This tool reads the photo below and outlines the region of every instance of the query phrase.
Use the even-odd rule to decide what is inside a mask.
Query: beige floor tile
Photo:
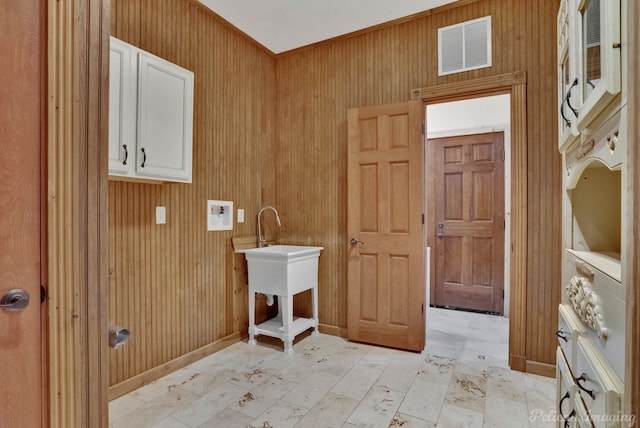
[[[253,346],[241,341],[131,393],[112,401],[109,405],[111,428],[171,427],[175,428],[196,427],[351,428],[355,427],[452,428],[552,427],[554,422],[549,420],[555,409],[555,380],[513,371],[508,368],[508,318],[434,308],[428,308],[426,347],[421,354],[351,342],[339,337],[324,335],[303,337],[295,342],[293,355],[283,354],[281,344],[264,340]]]

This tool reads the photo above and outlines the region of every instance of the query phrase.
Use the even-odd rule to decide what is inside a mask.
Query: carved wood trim
[[[581,144],[577,151],[576,155],[576,159],[581,159],[588,155],[591,151],[593,151],[595,144],[595,140],[591,139],[591,140],[581,143]]]
[[[575,311],[581,320],[589,327],[598,333],[598,337],[602,340],[607,340],[610,330],[606,327],[604,317],[602,312],[601,299],[593,290],[590,282],[586,277],[573,276],[566,287],[567,293],[570,300]]]

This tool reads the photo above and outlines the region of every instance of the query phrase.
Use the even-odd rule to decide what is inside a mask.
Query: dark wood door
[[[351,340],[410,350],[422,350],[424,346],[425,328],[423,305],[425,298],[425,276],[424,237],[422,221],[423,203],[421,128],[423,109],[421,100],[402,103],[353,109],[348,112],[349,145],[348,154],[348,236],[349,240],[348,265],[348,335]]]
[[[432,273],[431,302],[437,306],[460,308],[486,312],[503,313],[504,265],[504,132],[491,133],[432,139],[427,141],[430,172],[432,176],[429,195],[433,223],[430,227],[431,235],[430,239],[434,257]]]
[[[41,150],[43,91],[43,59],[42,2],[36,0],[4,1],[0,9],[0,57],[3,61],[0,73],[0,271],[0,297],[17,288],[30,294],[29,304],[22,309],[10,310],[6,307],[0,310],[0,427],[36,427],[48,425],[42,414],[43,375],[42,320],[40,298],[41,264]]]

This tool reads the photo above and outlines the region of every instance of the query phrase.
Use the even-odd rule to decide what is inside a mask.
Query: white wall
[[[504,284],[505,291],[504,304],[504,316],[509,317],[509,277],[510,219],[510,181],[511,177],[510,131],[510,94],[428,105],[426,111],[426,130],[427,138],[434,138],[500,131],[505,131],[505,218],[506,222],[505,237],[505,261]],[[427,290],[427,297],[429,300],[430,290]],[[429,164],[425,160],[425,165]]]
[[[429,105],[427,107],[427,138],[468,134],[471,129],[475,134],[479,129],[485,132],[492,132],[495,128],[504,129],[504,125],[508,126],[510,121],[510,94],[503,95]]]

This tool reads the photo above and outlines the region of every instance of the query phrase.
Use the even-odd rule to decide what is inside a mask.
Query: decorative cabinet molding
[[[573,276],[566,287],[567,291],[568,297],[575,311],[583,322],[598,333],[598,337],[602,340],[607,340],[609,334],[609,330],[605,325],[600,299],[593,290],[589,281],[585,277]]]
[[[192,182],[192,140],[193,124],[194,76],[192,72],[117,39],[111,36],[110,72],[109,133],[109,176],[113,178],[129,180],[141,179],[159,181]]]

